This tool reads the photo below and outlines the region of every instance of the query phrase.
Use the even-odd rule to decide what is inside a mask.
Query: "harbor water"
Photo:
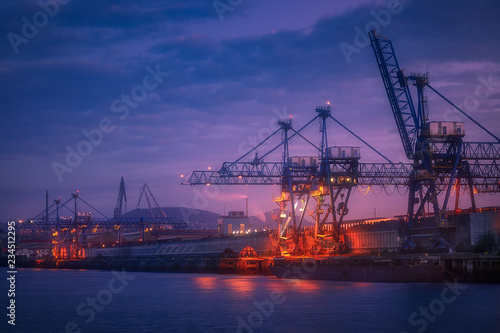
[[[474,284],[460,284],[447,281],[440,283],[367,283],[301,280],[284,280],[267,276],[200,274],[154,273],[118,271],[29,269],[19,269],[16,276],[15,299],[16,309],[15,326],[7,324],[8,316],[2,315],[1,332],[82,332],[291,332],[471,332],[500,332],[500,285]],[[2,294],[8,290],[6,269],[2,268]],[[3,307],[5,314],[7,304],[4,296]]]

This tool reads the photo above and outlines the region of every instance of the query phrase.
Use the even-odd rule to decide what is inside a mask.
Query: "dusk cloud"
[[[306,4],[300,1],[244,2],[220,20],[212,1],[152,1],[145,3],[129,1],[74,1],[59,6],[59,11],[26,43],[19,44],[17,54],[7,36],[11,32],[22,36],[23,16],[30,20],[42,8],[33,1],[3,1],[0,7],[0,87],[0,98],[3,119],[0,123],[1,189],[0,220],[32,216],[43,209],[45,188],[52,197],[68,195],[77,188],[102,211],[112,212],[121,175],[132,193],[138,192],[138,187],[147,181],[164,206],[192,205],[194,193],[192,187],[181,187],[179,176],[195,169],[205,169],[239,157],[239,149],[266,131],[279,114],[292,115],[297,129],[315,116],[314,107],[331,101],[337,119],[396,161],[404,160],[403,151],[371,48],[355,44],[356,28],[363,30],[370,21],[378,22],[382,33],[392,39],[401,65],[410,72],[430,72],[431,83],[458,104],[465,105],[467,97],[474,98],[478,85],[490,75],[500,83],[500,24],[498,17],[500,6],[496,1],[400,1],[401,10],[380,22],[391,1],[354,1],[346,5],[324,0]],[[104,118],[110,120],[115,130],[103,134],[102,142],[59,182],[51,166],[54,161],[64,163],[68,146],[74,149],[86,138],[82,131],[97,129]],[[113,101],[138,90],[148,73],[147,66],[170,73],[123,117],[112,109]],[[500,124],[500,85],[470,110],[470,114],[498,135]],[[274,189],[264,188],[239,189],[231,187],[228,193],[244,192],[251,197],[256,212],[273,209],[272,196]],[[380,161],[379,157],[335,124],[331,126],[332,143],[362,146],[363,162]],[[446,105],[429,92],[431,116],[438,120],[453,116]],[[468,141],[490,140],[473,125],[466,125]],[[340,46],[343,42],[357,47],[359,52],[351,54],[349,64]],[[391,215],[404,212],[404,202],[401,207],[386,207],[382,214]],[[221,210],[220,199],[202,209]],[[366,216],[370,211],[352,210],[352,218]],[[316,141],[318,126],[316,122],[308,132]],[[369,204],[384,207],[384,203],[363,197]]]

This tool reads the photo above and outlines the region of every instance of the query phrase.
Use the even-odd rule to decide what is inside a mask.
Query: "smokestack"
[[[246,199],[246,215],[248,218],[248,196]]]

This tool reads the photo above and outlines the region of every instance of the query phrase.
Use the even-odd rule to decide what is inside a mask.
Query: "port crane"
[[[137,208],[139,213],[139,209],[141,201],[143,197],[144,196],[148,205],[149,210],[151,214],[151,217],[158,217],[162,216],[166,218],[168,216],[167,215],[159,205],[150,189],[147,184],[146,182],[140,189],[139,199],[138,201]],[[151,204],[152,199],[156,206],[156,214],[154,213],[153,208]]]
[[[184,220],[175,217],[159,216],[144,217],[140,216],[134,217],[117,217],[109,218],[81,197],[79,191],[75,191],[68,199],[63,201],[60,197],[54,200],[53,204],[49,206],[47,201],[46,209],[32,218],[25,219],[19,225],[20,232],[28,232],[36,230],[52,230],[55,237],[54,242],[53,254],[55,258],[62,258],[61,250],[70,243],[70,258],[76,259],[81,257],[81,245],[85,240],[86,236],[91,232],[109,230],[119,230],[119,236],[123,228],[139,230],[144,240],[144,227],[165,227],[176,229],[185,229],[188,225]],[[100,217],[92,216],[91,212],[81,212],[82,207],[87,207],[96,212]],[[122,177],[120,185],[120,193],[122,193],[122,187],[124,192],[124,182]],[[71,214],[62,217],[61,212],[65,214]],[[123,196],[120,194],[119,199]]]
[[[407,235],[404,248],[416,248],[415,237],[431,237],[437,247],[445,247],[449,245],[442,236],[443,230],[449,226],[447,218],[447,206],[454,187],[456,192],[455,211],[457,211],[461,189],[468,192],[471,200],[472,211],[476,212],[475,194],[479,192],[486,193],[500,193],[499,167],[500,155],[500,139],[431,86],[428,73],[407,73],[399,65],[391,40],[372,29],[369,33],[371,44],[399,133],[406,156],[412,162],[412,169],[409,175],[408,220]],[[426,87],[442,98],[464,116],[490,135],[496,142],[464,142],[465,130],[464,122],[429,122],[428,100],[425,92]],[[420,219],[425,218],[425,204],[432,205],[435,222],[434,232],[425,234],[414,232]],[[417,93],[416,108],[412,98],[410,86],[415,86]],[[441,202],[437,198],[444,191]]]
[[[344,217],[348,212],[348,204],[353,188],[359,185],[368,186],[405,186],[411,168],[411,164],[395,164],[331,115],[331,105],[315,107],[316,116],[296,131],[293,127],[291,118],[278,121],[279,128],[265,139],[235,161],[222,163],[221,168],[205,171],[194,171],[182,178],[181,185],[280,185],[281,195],[272,199],[279,205],[279,213],[274,217],[278,224],[279,243],[282,249],[294,253],[301,253],[302,249],[300,242],[302,226],[306,212],[312,199],[317,202],[311,215],[315,218],[314,238],[317,244],[313,244],[320,254],[326,247],[336,251],[344,251],[344,244],[342,225]],[[360,151],[358,147],[331,147],[328,142],[327,127],[332,121],[339,125],[387,161],[383,163],[359,163]],[[317,157],[312,156],[298,157],[290,156],[290,142],[296,139],[301,139],[311,146]],[[319,122],[319,129],[321,137],[319,146],[315,145],[303,133],[313,122]],[[281,135],[280,143],[259,156],[256,151],[273,137]],[[278,150],[282,151],[282,161],[272,162],[265,160]],[[286,244],[292,238],[294,249],[287,248]],[[332,227],[326,231],[327,220]],[[299,213],[295,212],[299,208]]]
[[[277,218],[280,244],[284,250],[286,241],[290,238],[294,239],[296,253],[300,253],[301,227],[306,209],[311,198],[317,202],[312,215],[315,219],[314,237],[320,248],[326,237],[331,237],[333,248],[343,245],[342,222],[349,209],[348,202],[353,188],[357,186],[374,187],[403,187],[408,190],[408,226],[404,248],[415,248],[414,237],[431,237],[436,246],[446,246],[447,242],[442,236],[443,229],[449,226],[447,216],[447,206],[453,187],[456,194],[456,210],[461,190],[470,192],[473,212],[476,208],[474,193],[500,193],[500,147],[498,138],[447,99],[429,84],[429,74],[406,74],[399,66],[390,40],[372,30],[370,38],[406,155],[410,162],[394,163],[334,118],[329,105],[316,107],[316,116],[297,131],[293,129],[291,119],[278,121],[279,129],[234,162],[224,162],[220,168],[206,171],[193,171],[180,182],[185,185],[281,185],[281,196],[273,199],[280,206]],[[495,138],[497,142],[466,142],[462,140],[465,133],[464,123],[452,122],[429,122],[427,97],[424,92],[425,86],[435,92],[481,128]],[[339,147],[329,147],[327,134],[327,120],[335,122],[380,155],[387,162],[379,163],[360,163],[359,150],[353,150],[347,155],[336,151]],[[295,138],[303,138],[318,154],[318,158],[307,162],[307,157],[290,157],[288,144]],[[415,226],[425,215],[425,203],[433,205],[435,224],[432,234],[413,233]],[[303,135],[303,129],[319,119],[321,138],[319,148]],[[282,138],[281,143],[258,157],[256,151],[272,137],[280,133]],[[267,157],[282,148],[282,160],[278,162],[268,162]],[[413,103],[409,86],[416,85],[418,102],[416,109]],[[329,218],[334,229],[327,232],[324,228]],[[298,203],[302,203],[300,217],[296,212]],[[446,193],[440,205],[438,197],[442,192]]]
[[[121,179],[119,188],[119,192],[117,201],[117,205],[114,211],[114,218],[120,218],[122,215],[123,204],[125,201],[125,212],[127,208],[127,200],[125,186],[124,178],[122,176]]]

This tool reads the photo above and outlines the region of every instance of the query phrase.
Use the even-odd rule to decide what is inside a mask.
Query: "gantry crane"
[[[281,207],[277,218],[280,242],[283,246],[289,235],[294,238],[295,250],[300,251],[301,226],[311,197],[317,202],[314,210],[316,243],[321,249],[324,238],[331,238],[334,248],[342,245],[342,221],[348,210],[348,201],[353,188],[357,186],[404,187],[409,188],[407,236],[404,247],[415,247],[413,238],[419,236],[432,237],[438,247],[447,243],[441,236],[442,228],[431,234],[412,235],[413,226],[420,218],[425,216],[425,203],[432,203],[437,228],[447,226],[446,209],[452,188],[455,187],[457,198],[461,188],[469,191],[475,211],[474,192],[500,192],[500,145],[496,142],[485,142],[465,143],[462,139],[465,133],[463,123],[429,123],[427,99],[423,90],[427,86],[500,142],[498,138],[430,86],[428,74],[406,74],[400,69],[390,40],[372,31],[370,37],[389,100],[406,155],[411,163],[394,163],[351,131],[332,116],[330,105],[316,107],[317,116],[297,131],[293,129],[291,120],[279,120],[279,129],[234,162],[224,162],[220,168],[207,171],[194,171],[180,182],[185,185],[281,185],[281,195],[273,200]],[[359,163],[360,153],[347,155],[337,154],[328,143],[326,119],[334,121],[384,158],[388,162],[380,163]],[[318,160],[289,156],[289,142],[296,137],[303,139],[318,153]],[[304,136],[302,130],[316,120],[320,122],[321,141],[319,148]],[[281,143],[259,157],[256,152],[254,160],[249,160],[253,153],[279,132],[283,133]],[[282,160],[278,162],[268,162],[264,160],[279,149],[283,150]],[[412,84],[417,87],[418,104],[416,110],[408,87]],[[324,227],[330,217],[334,229],[326,233]],[[299,202],[303,202],[299,218],[295,212]],[[445,195],[440,206],[437,196],[444,191]],[[341,202],[336,204],[340,196]]]
[[[316,107],[316,116],[298,130],[293,129],[291,119],[279,120],[277,130],[234,162],[224,162],[219,169],[204,171],[194,171],[182,180],[181,184],[188,185],[281,185],[281,196],[273,198],[280,208],[275,218],[278,223],[278,235],[282,250],[297,253],[302,251],[300,243],[302,225],[311,198],[317,202],[312,214],[315,220],[315,246],[320,253],[323,247],[323,243],[327,243],[331,250],[342,251],[344,246],[342,223],[344,217],[348,212],[348,202],[353,188],[358,185],[406,185],[410,164],[394,164],[369,144],[346,127],[331,115],[331,105]],[[334,121],[384,158],[388,163],[359,164],[360,150],[356,147],[330,147],[328,143],[327,120]],[[296,157],[289,156],[289,142],[297,137],[303,140],[315,151],[310,156]],[[321,139],[319,147],[303,135],[303,130],[319,120]],[[260,156],[256,152],[260,147],[281,132],[281,142]],[[268,162],[264,160],[282,148],[282,159],[278,162]],[[292,238],[294,249],[285,249],[285,243]],[[325,225],[328,220],[333,226],[332,230],[325,230]],[[299,215],[296,211],[300,202]],[[255,152],[255,158],[251,158]]]
[[[54,243],[53,254],[55,258],[61,258],[61,249],[66,243],[71,243],[70,253],[72,259],[77,259],[81,257],[81,244],[89,232],[109,230],[118,230],[120,235],[122,228],[139,230],[144,240],[144,228],[149,226],[154,227],[165,227],[176,229],[183,229],[187,228],[187,223],[180,218],[172,217],[167,217],[163,211],[163,216],[158,216],[144,217],[140,216],[134,217],[117,217],[109,218],[82,198],[78,190],[62,203],[61,198],[56,199],[52,205],[46,207],[46,209],[34,217],[26,219],[19,224],[19,229],[23,231],[46,229],[53,229],[55,238]],[[81,212],[78,203],[84,204],[102,216],[96,217],[89,212]],[[71,216],[61,216],[60,212],[63,208],[70,212]],[[68,206],[72,199],[74,202],[73,209]],[[124,184],[122,178],[120,190]]]
[[[383,82],[407,158],[412,161],[413,166],[409,178],[408,221],[408,230],[405,247],[410,248],[416,247],[414,240],[417,237],[432,237],[436,246],[445,247],[449,244],[441,237],[443,230],[448,226],[447,215],[447,205],[454,186],[456,195],[455,211],[458,207],[458,200],[462,186],[470,193],[472,211],[477,211],[474,195],[477,191],[486,192],[500,192],[499,170],[500,152],[500,139],[450,101],[430,85],[429,74],[410,73],[409,75],[400,67],[391,41],[373,29],[369,35]],[[426,86],[470,120],[494,138],[497,142],[464,142],[465,128],[463,122],[430,122],[428,104],[425,92]],[[432,234],[414,234],[413,230],[418,221],[425,216],[425,203],[432,205],[436,227]],[[410,88],[411,84],[417,89],[417,107],[413,104]],[[441,192],[444,192],[441,203],[437,200]]]

